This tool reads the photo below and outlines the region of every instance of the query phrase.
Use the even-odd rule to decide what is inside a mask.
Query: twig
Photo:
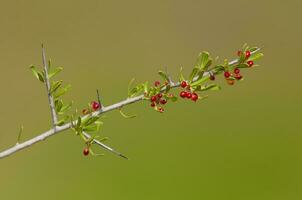
[[[93,142],[103,148],[123,158],[128,159],[128,157],[127,157],[121,153],[108,146],[96,139],[93,139]],[[91,137],[88,133],[84,132],[82,132],[84,136],[88,139],[92,138]]]
[[[54,102],[53,97],[51,93],[51,87],[48,74],[48,67],[49,67],[46,60],[46,55],[45,50],[43,44],[42,45],[42,58],[44,70],[45,76],[45,84],[46,86],[48,99],[50,107],[51,115],[54,129],[56,127],[57,121],[57,117]]]
[[[47,131],[35,137],[24,142],[7,149],[0,153],[0,158],[3,158],[8,156],[21,150],[33,145],[34,144],[44,140],[49,137],[61,132],[69,129],[72,127],[72,123],[76,123],[76,121],[61,125],[63,126],[58,126]],[[136,97],[130,98],[103,108],[103,109],[97,111],[91,114],[94,116],[97,116],[110,111],[114,110],[119,109],[124,106],[127,105],[140,101],[144,99],[144,95],[141,95]],[[171,88],[179,87],[180,83],[178,82],[171,85]],[[230,66],[231,64],[235,64],[239,61],[237,59],[230,62],[229,61]],[[210,71],[203,73],[203,76],[209,76],[210,72]],[[259,51],[261,49],[258,49],[251,53],[253,54]],[[193,79],[193,82],[197,80],[198,76]],[[82,117],[82,119],[88,118],[87,117],[87,115]],[[104,145],[106,146],[101,146],[105,148],[108,146]],[[165,89],[164,87],[163,90]]]

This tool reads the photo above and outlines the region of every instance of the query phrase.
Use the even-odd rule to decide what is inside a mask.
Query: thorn
[[[174,84],[173,83],[173,82],[170,75],[169,75],[167,66],[165,66],[165,71],[169,80],[168,80],[170,85]]]
[[[24,128],[22,124],[21,126],[18,134],[16,146],[17,145],[20,143],[21,136]]]
[[[96,90],[97,94],[97,98],[98,102],[102,109],[102,106],[100,98],[99,90],[98,89]]]
[[[128,160],[129,160],[129,158],[122,154],[119,154],[119,156]]]

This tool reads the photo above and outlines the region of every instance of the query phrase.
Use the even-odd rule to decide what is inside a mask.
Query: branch
[[[46,58],[45,50],[43,44],[42,45],[42,58],[44,70],[45,76],[45,82],[47,93],[49,103],[50,107],[51,114],[53,125],[53,127],[56,127],[57,121],[57,117],[56,113],[55,106],[52,94],[51,93],[51,85],[49,80],[48,69],[49,67],[47,63]]]
[[[96,139],[93,139],[93,142],[106,150],[107,150],[123,158],[128,159],[128,157],[127,157],[121,153],[108,146]],[[91,137],[88,133],[84,132],[83,131],[83,135],[87,138],[85,139],[90,139]]]
[[[34,144],[44,140],[49,137],[71,128],[72,128],[72,124],[76,124],[76,119],[75,121],[68,123],[65,124],[61,126],[56,126],[53,128],[37,136],[22,143],[18,143],[14,146],[5,150],[4,151],[0,153],[0,159],[16,153],[16,152],[31,146]],[[93,116],[99,116],[103,114],[104,113],[118,109],[119,109],[127,105],[140,101],[144,99],[144,95],[140,95],[135,97],[127,99],[109,106],[103,107],[99,110],[92,113]],[[123,155],[95,139],[94,138],[94,143],[95,143],[108,150],[120,156],[124,157]],[[180,83],[179,82],[171,84],[171,88],[173,88],[180,87]],[[233,65],[238,63],[240,59],[236,59],[230,62],[229,61],[229,65]],[[210,71],[206,71],[208,72],[203,73],[203,77],[209,76],[210,74],[215,72]],[[85,137],[90,138],[92,137],[89,134],[85,133],[83,133]],[[257,53],[260,49],[259,47],[258,49],[254,50],[251,54]],[[193,83],[198,79],[198,76],[194,76]],[[51,102],[52,97],[49,94],[49,101]],[[85,119],[89,116],[87,115],[86,115],[81,118]],[[44,52],[43,54],[43,61],[46,61],[44,60],[45,54]],[[53,114],[54,109],[51,109]],[[53,107],[51,106],[51,108],[55,108]],[[163,90],[165,89],[164,87]]]

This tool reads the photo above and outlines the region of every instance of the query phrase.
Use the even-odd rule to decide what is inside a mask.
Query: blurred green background
[[[49,111],[44,86],[34,79],[28,68],[30,64],[41,65],[41,41],[46,45],[47,53],[55,65],[64,66],[64,71],[59,77],[74,87],[66,98],[75,101],[75,107],[81,108],[95,98],[95,89],[100,87],[105,106],[126,98],[128,81],[135,76],[139,82],[158,79],[157,70],[167,66],[170,73],[175,77],[181,65],[185,66],[185,72],[189,73],[198,53],[205,49],[215,57],[232,59],[243,42],[264,47],[265,56],[259,63],[260,67],[244,71],[245,81],[231,87],[221,81],[223,91],[212,92],[209,99],[195,103],[187,101],[167,105],[164,115],[153,111],[144,101],[126,108],[125,113],[138,114],[137,118],[129,120],[122,118],[118,112],[106,113],[105,124],[101,135],[110,137],[110,144],[130,157],[129,162],[107,152],[104,157],[82,157],[83,142],[70,131],[55,136],[0,161],[0,199],[10,200],[19,199],[111,199],[177,199],[280,200],[297,200],[302,198],[302,142],[301,121],[302,101],[300,56],[301,52],[301,1],[263,1],[259,0],[249,1],[165,1],[64,1],[12,0],[0,2],[0,64],[1,116],[0,148],[4,149],[15,144],[19,126],[24,125],[23,139],[28,139],[48,129],[50,125]],[[104,152],[100,149],[94,148],[98,152]]]

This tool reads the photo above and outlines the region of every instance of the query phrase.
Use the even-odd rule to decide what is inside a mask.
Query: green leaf
[[[245,63],[242,63],[235,66],[237,68],[249,68],[249,65]]]
[[[68,91],[71,87],[70,83],[69,85],[66,86],[62,88],[58,88],[54,94],[53,95],[55,99],[63,95],[67,92],[68,92]]]
[[[65,116],[65,117],[57,122],[57,125],[60,126],[64,125],[66,121],[68,121],[70,117],[69,116]]]
[[[132,96],[130,95],[131,91],[131,87],[133,83],[135,80],[135,78],[132,78],[129,83],[128,86],[128,97]]]
[[[259,59],[263,57],[265,55],[262,53],[254,53],[256,54],[252,54],[249,59],[249,60],[253,60],[254,61]]]
[[[98,132],[100,130],[101,124],[99,123],[95,124],[94,124],[87,126],[83,127],[83,131],[88,132]]]
[[[90,117],[84,120],[82,124],[83,124],[84,127],[89,125],[97,121],[100,117],[98,116],[94,116]]]
[[[200,91],[206,91],[210,90],[214,91],[221,90],[221,87],[215,84],[210,84],[206,86],[205,86],[200,89]]]
[[[259,49],[258,47],[252,47],[248,49],[250,50],[248,51],[253,52]]]
[[[50,93],[52,94],[61,86],[63,81],[62,80],[58,81],[53,82],[52,86],[51,84]]]
[[[143,83],[144,92],[147,93],[148,93],[148,81],[144,82],[146,83]]]
[[[192,71],[189,77],[189,82],[191,83],[196,75],[200,69],[196,67],[195,66],[192,70]]]
[[[68,103],[70,104],[64,105],[63,105],[58,113],[60,115],[64,114],[65,112],[69,110],[72,106],[73,102]]]
[[[41,72],[38,71],[35,66],[31,65],[33,66],[30,66],[30,68],[34,76],[40,81],[44,83],[44,77]]]
[[[55,101],[55,108],[57,113],[59,113],[61,110],[63,106],[63,101],[59,99],[58,99],[56,100]]]
[[[170,82],[170,80],[168,76],[165,72],[161,71],[158,71],[158,74],[165,80],[169,82]]]
[[[242,51],[244,55],[244,51],[245,53],[249,48],[249,46],[247,44],[246,42],[242,47]]]
[[[212,61],[213,60],[209,57],[209,53],[205,51],[204,51],[200,53],[198,57],[197,61],[195,65],[197,67],[201,70],[204,70],[211,65]]]
[[[78,131],[81,126],[82,119],[80,118],[82,117],[78,117],[77,123],[75,129]]]
[[[211,70],[209,70],[216,74],[218,74],[224,71],[224,69],[225,69],[223,65],[217,65]]]
[[[58,67],[53,71],[48,73],[50,74],[48,74],[49,78],[55,77],[54,76],[56,75],[64,69],[62,67]]]
[[[208,79],[209,81],[209,76],[205,76],[201,78],[194,82],[190,84],[192,88],[193,87],[199,85],[207,81]]]
[[[171,102],[176,102],[177,101],[177,97],[173,95],[174,96],[171,96],[167,95],[166,97],[167,99],[173,101]]]
[[[128,95],[128,97],[133,97],[138,95],[142,93],[143,92],[145,87],[144,84],[140,84],[138,85],[132,89],[130,91]]]
[[[136,115],[127,115],[121,110],[123,109],[119,109],[120,113],[124,118],[128,119],[136,117]]]
[[[179,81],[181,82],[185,80],[185,79],[182,73],[183,68],[181,66],[179,76]]]

